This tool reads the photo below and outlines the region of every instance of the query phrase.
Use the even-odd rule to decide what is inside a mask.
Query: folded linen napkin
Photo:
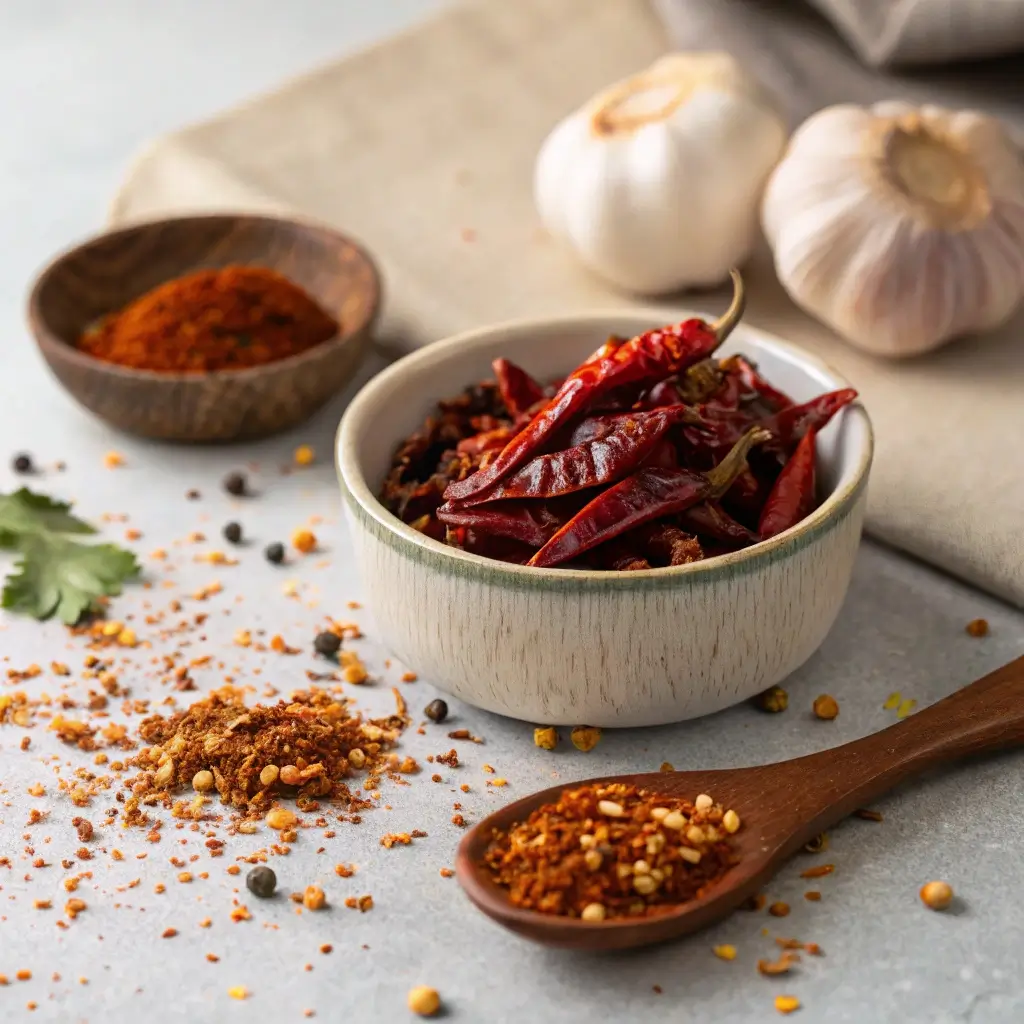
[[[584,271],[540,231],[531,197],[532,164],[540,143],[555,121],[608,83],[645,66],[672,45],[653,9],[643,0],[473,0],[394,40],[308,76],[233,112],[160,141],[138,160],[112,208],[115,223],[175,212],[235,208],[294,212],[336,224],[360,237],[378,257],[387,280],[383,334],[409,345],[425,344],[459,330],[510,317],[630,305]],[[814,350],[845,373],[860,390],[876,425],[878,443],[867,526],[874,535],[1024,607],[1024,458],[1018,442],[1024,434],[1024,318],[985,340],[967,340],[919,361],[895,364],[875,360],[848,347],[796,309],[781,291],[763,251],[749,267],[750,321]],[[812,40],[767,34],[771,26],[788,24],[790,4],[757,11],[722,0],[665,1],[661,8],[683,44],[737,49],[741,57],[765,49],[759,71],[774,67],[804,109],[832,101],[848,81],[852,99],[863,99],[858,83],[872,80],[855,60],[830,68],[810,60]],[[699,295],[664,303],[666,318],[681,305],[717,310],[725,296]]]

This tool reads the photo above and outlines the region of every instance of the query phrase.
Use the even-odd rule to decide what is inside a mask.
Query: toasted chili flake
[[[812,890],[804,892],[804,898],[809,901],[816,902],[821,900],[821,893],[818,891]]]
[[[989,623],[983,617],[969,621],[966,627],[966,631],[971,637],[978,638],[987,636],[989,632]]]
[[[446,867],[443,867],[439,869],[440,876],[444,878],[450,878],[454,876],[455,872],[451,869]]]
[[[766,906],[767,899],[764,893],[758,893],[748,899],[743,905],[744,909],[756,912],[761,910]]]
[[[753,702],[760,710],[770,713],[776,713],[784,711],[788,706],[788,692],[780,686],[772,686],[753,698]]]
[[[737,950],[734,945],[727,944],[713,946],[714,955],[720,959],[728,961],[736,960]]]
[[[787,950],[798,950],[803,949],[804,945],[800,940],[793,938],[776,937],[775,942],[781,948]]]
[[[400,677],[402,682],[407,683],[411,683],[417,681],[418,677],[415,672],[407,671]]]
[[[65,904],[65,914],[73,920],[82,912],[87,909],[87,905],[84,900],[76,898],[71,898]]]
[[[917,705],[917,701],[914,699],[904,699],[900,704],[897,710],[897,718],[902,719],[907,717],[913,712]]]
[[[823,951],[819,945],[815,943],[805,943],[803,948],[809,955],[818,956],[822,956],[824,955]]]
[[[175,937],[178,933],[176,929],[172,927],[168,927],[162,934],[162,938],[166,939]]]
[[[238,905],[232,909],[230,916],[232,921],[237,923],[243,921],[247,921],[252,919],[252,915],[245,905]]]
[[[208,918],[205,918],[198,923],[201,928],[208,928],[212,926],[212,919]]]
[[[786,917],[790,912],[790,908],[788,904],[782,901],[778,901],[771,904],[768,909],[769,914],[776,917]]]
[[[315,453],[313,447],[306,445],[301,445],[295,449],[293,456],[294,462],[301,467],[306,467],[312,464],[315,459]]]
[[[104,464],[107,469],[117,468],[123,465],[125,461],[123,456],[117,451],[108,451],[104,457]]]
[[[864,820],[868,820],[876,822],[880,822],[884,821],[882,813],[871,809],[860,808],[854,811],[854,816]]]
[[[313,911],[322,909],[326,904],[326,897],[324,892],[319,886],[311,885],[304,890],[302,902],[306,909]]]
[[[833,873],[835,869],[834,864],[824,864],[805,869],[800,873],[800,877],[806,879],[810,879],[822,877]]]
[[[216,955],[212,953],[207,953],[206,956],[207,961],[212,962],[210,963],[215,963],[219,962],[220,958]]]
[[[768,976],[779,975],[788,973],[794,964],[799,962],[800,959],[798,955],[792,952],[784,952],[777,961],[770,961],[762,959],[758,960],[757,964],[757,968],[760,974]]]
[[[333,950],[333,946],[330,944],[322,944],[319,949],[320,953],[325,955],[330,954]]]
[[[774,1004],[776,1010],[782,1014],[788,1014],[793,1012],[800,1008],[800,1002],[797,997],[789,995],[780,995],[775,997]]]
[[[31,980],[32,976],[32,972],[28,970],[19,970],[15,975],[18,981],[26,981]]]
[[[354,865],[348,865],[341,863],[335,865],[335,872],[338,876],[346,878],[352,876],[356,870]]]
[[[52,901],[48,899],[36,899],[34,902],[35,909],[43,910],[52,908]]]
[[[244,986],[233,986],[228,989],[228,993],[231,998],[238,1000],[246,1000],[249,996],[249,990]]]

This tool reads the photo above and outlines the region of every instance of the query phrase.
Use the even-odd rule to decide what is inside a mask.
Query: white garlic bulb
[[[959,335],[993,328],[1008,320],[1024,296],[1024,162],[999,122],[981,113],[889,102],[866,109],[843,104],[814,114],[794,134],[786,154],[770,178],[763,201],[762,224],[773,253],[778,278],[797,304],[862,349],[888,356],[906,356],[926,352]]]
[[[729,55],[722,53],[689,53],[666,56],[643,72],[610,87],[557,125],[540,149],[535,171],[535,199],[542,221],[550,233],[568,244],[588,268],[624,290],[642,294],[665,293],[687,287],[716,285],[749,256],[756,239],[758,207],[764,183],[783,150],[787,130],[760,87]]]

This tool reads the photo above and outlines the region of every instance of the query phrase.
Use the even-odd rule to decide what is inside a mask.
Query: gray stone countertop
[[[592,753],[534,749],[530,726],[452,704],[451,724],[485,737],[436,785],[422,772],[408,787],[384,786],[381,807],[328,839],[307,828],[289,856],[271,858],[284,894],[318,881],[328,893],[329,910],[301,915],[285,896],[260,903],[226,869],[238,857],[268,845],[268,832],[230,838],[224,857],[211,859],[200,834],[166,824],[160,844],[115,824],[99,829],[91,860],[81,860],[71,818],[80,812],[99,824],[112,794],[100,794],[83,813],[58,791],[56,779],[95,765],[44,729],[0,725],[0,857],[0,975],[0,1013],[5,1021],[299,1021],[307,1009],[326,1021],[406,1020],[406,990],[421,983],[438,988],[450,1019],[470,1022],[771,1021],[775,994],[794,993],[804,1004],[795,1019],[838,1024],[1024,1021],[1024,811],[1020,803],[1022,755],[1011,754],[939,773],[881,802],[882,824],[853,819],[835,830],[827,854],[787,865],[768,893],[793,907],[785,920],[746,912],[686,941],[629,955],[591,956],[546,950],[504,933],[469,907],[453,879],[442,878],[461,833],[450,821],[457,800],[471,823],[507,799],[553,783],[622,771],[753,764],[821,749],[884,727],[896,719],[883,705],[893,690],[923,706],[1024,652],[1024,618],[1001,604],[887,550],[865,542],[845,609],[823,648],[788,683],[790,710],[772,717],[745,705],[704,720],[667,728],[609,733]],[[329,454],[341,401],[293,434],[247,448],[187,449],[147,444],[115,435],[74,406],[45,371],[23,326],[23,294],[34,272],[56,250],[99,227],[120,175],[144,141],[407,24],[438,6],[435,0],[174,3],[34,1],[0,9],[0,207],[5,241],[1,254],[0,487],[16,486],[7,455],[26,449],[45,467],[63,459],[66,472],[44,471],[32,485],[75,501],[84,516],[128,515],[103,527],[113,541],[133,527],[152,589],[133,588],[115,607],[151,645],[124,653],[118,673],[135,698],[157,702],[168,696],[150,659],[181,641],[162,641],[143,616],[182,595],[187,612],[211,615],[190,650],[213,661],[193,671],[200,693],[225,676],[286,690],[304,685],[312,657],[257,654],[231,645],[238,628],[276,632],[303,649],[326,614],[360,621],[368,636],[357,645],[376,682],[352,691],[362,709],[387,714],[397,685],[416,714],[436,694],[427,681],[405,683],[377,645],[367,613],[345,607],[359,600]],[[44,673],[22,683],[0,680],[0,692],[84,696],[85,645],[58,626],[0,618],[2,671],[40,664]],[[216,534],[234,516],[253,540],[236,567],[200,565],[182,539],[194,529]],[[315,514],[324,553],[278,569],[264,562],[259,550]],[[776,935],[816,942],[825,950],[782,980],[758,976],[755,960],[772,954]],[[955,913],[934,914],[920,904],[916,890],[931,877],[949,880],[960,897]],[[256,462],[259,496],[239,505],[218,487],[225,471]],[[400,749],[422,760],[451,746],[444,727],[407,732]],[[67,877],[87,871],[76,892],[88,909],[61,930]],[[289,476],[279,471],[299,442],[318,449],[317,465]],[[813,720],[809,704],[822,691],[835,695],[842,709],[834,724]],[[409,847],[381,848],[381,835],[419,828],[429,834]],[[799,879],[799,869],[822,860],[836,864],[835,874],[812,884]],[[200,605],[187,596],[217,576],[224,591]],[[992,624],[988,638],[970,639],[964,623],[981,615]],[[181,884],[170,858],[193,858],[194,882]],[[346,909],[343,899],[370,893],[375,902],[368,914]],[[485,761],[510,781],[502,791],[486,788]],[[251,908],[252,921],[229,919],[236,898]],[[736,945],[736,961],[718,960],[712,946]],[[123,454],[123,468],[103,468],[109,450]],[[358,865],[352,879],[333,873],[339,861]],[[54,677],[50,662],[68,662],[71,677]],[[166,564],[147,558],[159,546],[171,552]],[[811,884],[824,894],[817,904],[802,899]],[[231,999],[231,986],[247,986],[248,1000]],[[48,814],[27,826],[32,808]]]

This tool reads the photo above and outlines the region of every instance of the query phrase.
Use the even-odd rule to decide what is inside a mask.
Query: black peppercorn
[[[233,521],[226,524],[223,529],[223,535],[227,541],[233,544],[239,544],[242,539],[242,526],[238,523]]]
[[[12,464],[14,471],[20,474],[26,474],[32,472],[33,468],[33,464],[31,456],[25,453],[20,453],[13,459]]]
[[[448,712],[448,707],[445,701],[441,699],[435,699],[428,704],[424,710],[425,715],[431,720],[437,723],[441,723],[447,718]]]
[[[230,494],[234,496],[241,496],[245,495],[247,487],[246,477],[241,472],[232,472],[225,477],[223,483],[224,489]]]
[[[326,657],[333,657],[339,651],[341,644],[341,638],[335,633],[328,631],[324,631],[317,634],[314,640],[314,648],[316,652]]]
[[[267,560],[274,564],[280,564],[284,561],[285,553],[283,544],[276,542],[270,544],[265,548],[264,553]]]
[[[274,895],[277,882],[276,875],[273,870],[265,866],[256,866],[246,876],[246,887],[256,896],[260,898],[268,898]]]

